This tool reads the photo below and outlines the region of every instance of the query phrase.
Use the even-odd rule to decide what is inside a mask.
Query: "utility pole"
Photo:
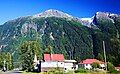
[[[105,44],[104,40],[103,43],[104,54],[105,66],[107,72],[107,66],[106,55]]]
[[[70,57],[70,61],[71,59],[71,51],[69,51]]]

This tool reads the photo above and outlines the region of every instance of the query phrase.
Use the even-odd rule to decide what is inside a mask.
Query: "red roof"
[[[64,55],[62,54],[44,54],[44,60],[47,61],[64,61]]]
[[[120,70],[120,67],[115,67],[115,68]]]
[[[91,64],[95,62],[97,62],[101,64],[105,63],[96,59],[87,59],[82,61],[81,60],[80,64]]]

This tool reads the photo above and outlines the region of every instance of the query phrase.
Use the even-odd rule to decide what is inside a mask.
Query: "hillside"
[[[110,61],[116,65],[120,64],[119,62],[120,60],[119,56],[120,54],[120,41],[119,37],[120,33],[120,15],[116,14],[101,12],[97,12],[94,17],[93,16],[90,20],[86,19],[77,18],[70,15],[66,13],[60,12],[62,11],[54,10],[51,9],[33,16],[21,17],[14,20],[11,20],[7,22],[0,26],[0,48],[1,52],[11,52],[16,60],[17,56],[18,57],[19,50],[19,46],[25,41],[32,40],[39,40],[41,47],[43,51],[44,52],[47,46],[50,45],[53,47],[53,52],[56,53],[62,53],[64,54],[66,59],[70,59],[70,55],[72,55],[71,58],[73,59],[80,60],[88,58],[96,58],[104,60],[103,59],[103,54],[102,41],[104,40],[106,44],[107,58],[108,61]]]

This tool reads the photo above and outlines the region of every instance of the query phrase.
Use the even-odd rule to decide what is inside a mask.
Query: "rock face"
[[[46,11],[33,16],[33,18],[37,18],[46,17],[44,18],[49,17],[53,17],[66,18],[72,20],[70,19],[74,19],[74,17],[66,13],[64,13],[61,11],[56,10],[52,9],[48,9],[50,10],[46,10]]]
[[[80,18],[79,21],[85,26],[90,27],[88,28],[98,29],[98,28],[93,22],[94,16],[91,18]]]
[[[116,14],[106,13],[102,12],[98,12],[91,18],[77,18],[70,15],[57,10],[55,10],[51,9],[36,15],[25,17],[21,17],[17,19],[9,21],[4,24],[0,26],[0,50],[4,52],[8,52],[15,53],[12,55],[16,56],[18,54],[19,50],[19,46],[25,41],[30,40],[34,40],[38,39],[41,44],[41,48],[43,49],[43,52],[47,46],[51,45],[53,48],[54,53],[60,53],[64,54],[66,59],[70,59],[70,55],[72,55],[71,58],[73,59],[80,60],[88,58],[96,58],[101,59],[103,58],[98,58],[103,55],[102,41],[104,40],[106,44],[106,48],[108,60],[113,62],[115,65],[119,60],[119,56],[117,59],[115,56],[116,51],[119,51],[119,47],[120,23],[120,15]],[[114,58],[108,58],[112,56]],[[115,44],[117,43],[118,45]],[[114,61],[111,60],[116,60]]]

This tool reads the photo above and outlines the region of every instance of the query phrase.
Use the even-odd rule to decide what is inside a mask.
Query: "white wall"
[[[41,62],[41,68],[53,68],[60,67],[64,69],[66,71],[75,70],[77,70],[73,68],[74,66],[73,62],[63,62],[51,61],[44,61],[46,62]],[[78,68],[77,65],[76,67]]]
[[[105,64],[100,64],[100,67],[103,67],[101,68],[105,67]]]
[[[41,62],[41,67],[64,67],[64,62],[51,61],[44,61],[46,62]]]
[[[90,64],[84,64],[84,68],[86,69],[90,69],[88,70],[92,69],[92,65]],[[104,68],[105,66],[105,64],[100,64],[100,67]]]
[[[88,70],[92,69],[92,68],[91,64],[84,64],[85,69],[90,69]]]
[[[44,61],[46,62],[41,62],[41,68],[53,68],[60,67],[64,69],[66,71],[74,70],[78,69],[78,65],[74,65],[74,64],[75,63],[71,62],[66,61],[68,62],[63,62],[51,61]],[[75,67],[76,67],[76,69],[72,68]]]
[[[74,70],[73,67],[73,63],[64,63],[64,69],[69,70]]]

